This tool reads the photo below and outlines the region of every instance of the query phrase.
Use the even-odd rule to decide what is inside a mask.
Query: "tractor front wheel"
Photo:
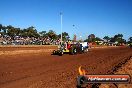
[[[61,56],[65,53],[62,51],[61,51],[59,52],[59,56]]]
[[[53,49],[53,55],[57,54],[56,53],[55,49],[54,51]]]

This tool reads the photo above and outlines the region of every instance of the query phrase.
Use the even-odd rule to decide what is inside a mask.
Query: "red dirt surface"
[[[33,50],[46,49],[56,49],[57,47],[58,46],[52,45],[24,45],[26,46],[22,45],[14,45],[16,46],[10,45],[6,45],[4,46],[0,46],[0,51],[10,51],[23,50]]]
[[[78,71],[78,67],[80,66],[84,67],[87,71],[87,74],[108,74],[106,73],[112,69],[112,68],[123,60],[131,56],[132,56],[132,49],[124,47],[119,47],[117,48],[107,48],[97,49],[93,49],[89,52],[84,54],[73,55],[55,56],[48,54],[47,55],[40,53],[42,54],[29,54],[9,55],[1,55],[0,58],[0,88],[76,88],[76,78],[79,74]]]

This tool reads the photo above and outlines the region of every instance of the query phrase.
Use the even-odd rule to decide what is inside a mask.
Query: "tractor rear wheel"
[[[70,50],[70,54],[75,55],[73,54],[77,54],[77,49],[75,48],[71,48]]]

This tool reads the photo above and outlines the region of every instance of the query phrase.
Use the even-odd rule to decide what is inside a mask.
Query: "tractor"
[[[79,43],[74,43],[72,44],[67,42],[63,44],[57,49],[59,50],[53,50],[53,55],[57,55],[61,56],[65,53],[67,53],[73,55],[80,53],[80,54],[86,52],[88,50],[88,46],[83,46],[83,44]],[[85,45],[86,45],[86,44],[85,43]]]

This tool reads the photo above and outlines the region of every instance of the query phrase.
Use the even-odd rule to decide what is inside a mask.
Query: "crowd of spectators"
[[[48,37],[42,38],[44,37],[40,38],[42,37],[37,38],[33,37],[24,37],[18,36],[12,37],[5,35],[4,36],[0,35],[0,45],[59,45],[60,43],[60,39],[54,40]]]

